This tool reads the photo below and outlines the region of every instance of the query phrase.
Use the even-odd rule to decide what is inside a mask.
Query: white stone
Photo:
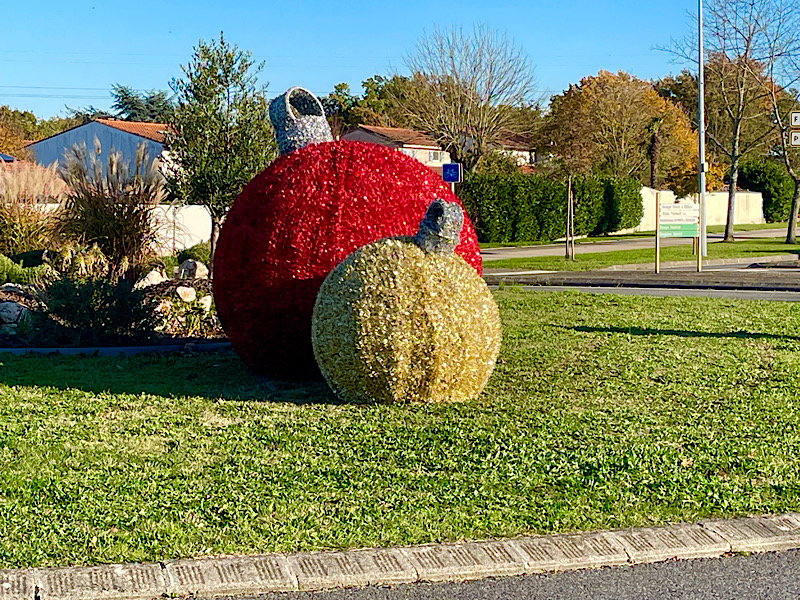
[[[188,259],[180,265],[179,272],[179,278],[184,279],[191,279],[195,278],[202,279],[207,279],[209,274],[209,269],[202,263],[192,259]]]
[[[0,286],[0,291],[9,292],[24,293],[24,289],[19,285],[11,283],[7,283]]]
[[[134,286],[136,289],[140,289],[161,283],[167,280],[166,275],[159,269],[154,269],[146,275],[138,280]]]
[[[201,298],[198,303],[206,312],[210,311],[212,305],[213,299],[211,295],[206,295]]]
[[[7,301],[0,303],[0,324],[16,324],[22,315],[24,308],[23,306],[15,302]]]
[[[176,288],[175,292],[181,300],[188,303],[196,300],[197,296],[196,290],[194,288],[186,286],[181,286]]]
[[[202,279],[208,279],[209,273],[209,269],[202,262],[196,261],[196,267],[195,278]]]

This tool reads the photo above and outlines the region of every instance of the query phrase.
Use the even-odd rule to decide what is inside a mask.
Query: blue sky
[[[546,98],[600,69],[627,71],[645,80],[681,71],[670,55],[654,48],[686,35],[692,25],[688,14],[696,10],[696,1],[655,2],[622,0],[601,2],[577,1],[424,1],[410,0],[322,2],[317,0],[244,2],[238,0],[178,2],[140,0],[132,4],[94,0],[50,1],[35,2],[6,2],[0,14],[0,103],[45,117],[66,113],[64,105],[110,107],[109,87],[116,82],[139,90],[164,89],[188,61],[199,39],[215,39],[222,30],[227,39],[266,63],[261,78],[274,96],[295,84],[324,96],[339,82],[347,82],[357,93],[363,80],[375,74],[404,73],[403,56],[413,50],[416,41],[435,26],[486,24],[507,33],[528,55],[535,66],[539,92]]]

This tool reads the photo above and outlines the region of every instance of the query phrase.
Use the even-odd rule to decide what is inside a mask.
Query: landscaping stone
[[[168,279],[163,271],[159,269],[153,269],[148,273],[137,281],[134,285],[135,289],[140,289],[161,283]]]
[[[180,265],[179,272],[179,278],[184,279],[207,279],[209,274],[208,268],[202,263],[193,259],[188,259]]]
[[[211,310],[213,299],[212,295],[204,295],[197,303],[207,312]]]
[[[30,600],[33,596],[35,586],[34,571],[29,569],[6,569],[0,571],[0,599],[5,600]]]
[[[111,600],[135,598],[154,598],[166,593],[166,581],[160,565],[152,562],[142,564],[110,565],[92,567],[41,569],[35,571],[35,577],[38,588],[38,597],[42,600],[77,600],[86,599]]]
[[[465,543],[421,546],[402,549],[418,573],[421,581],[439,581],[457,579],[473,579],[495,575],[521,575],[526,569],[525,558],[511,541],[495,541],[493,542],[471,542]]]
[[[309,590],[339,587],[370,585],[384,585],[417,582],[417,572],[403,553],[397,549],[376,549],[374,550],[354,550],[343,552],[317,552],[296,554],[289,557],[289,566],[298,579],[298,589]]]
[[[511,541],[524,557],[527,572],[538,572],[620,565],[628,563],[628,555],[622,543],[613,536],[603,532],[591,532],[593,533],[570,534],[531,538],[525,538]]]
[[[20,294],[26,293],[24,288],[17,284],[9,283],[5,283],[7,284],[0,285],[0,292],[12,292]]]
[[[744,518],[723,520],[711,520],[700,522],[703,527],[720,535],[730,543],[731,550],[735,552],[753,552],[776,551],[800,547],[800,528],[791,529],[786,525],[794,519],[789,518],[779,522],[761,517]]]
[[[278,554],[272,555],[229,557],[216,559],[180,560],[166,563],[165,570],[167,581],[167,595],[178,596],[210,594],[216,595],[229,594],[256,593],[266,590],[273,591],[292,591],[297,589],[297,578],[291,574],[286,557]]]
[[[659,527],[626,530],[610,532],[622,543],[629,555],[629,560],[634,563],[649,562],[678,558],[716,557],[730,551],[730,544],[717,534],[698,525],[692,524],[682,524]]]
[[[21,304],[11,301],[8,301],[0,303],[0,324],[16,324],[22,316],[25,309]]]
[[[197,294],[196,290],[192,287],[185,286],[181,286],[177,288],[176,287],[175,291],[179,298],[185,302],[189,303],[196,300]]]

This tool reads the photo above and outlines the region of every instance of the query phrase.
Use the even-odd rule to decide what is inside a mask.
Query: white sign
[[[790,145],[793,146],[800,146],[800,131],[791,131],[790,134]]]
[[[794,127],[800,127],[800,112],[792,112],[791,115],[791,126]]]
[[[699,224],[699,219],[700,213],[699,208],[699,204],[692,202],[687,202],[668,203],[661,203],[659,206],[659,216],[661,224]]]

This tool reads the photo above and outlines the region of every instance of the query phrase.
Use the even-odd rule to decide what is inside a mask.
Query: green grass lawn
[[[11,567],[153,560],[199,555],[392,545],[692,521],[703,517],[791,511],[800,508],[800,309],[791,303],[521,292],[513,289],[497,292],[505,329],[500,362],[482,397],[460,405],[354,406],[337,404],[322,384],[279,384],[251,376],[232,353],[120,358],[44,357],[0,357],[0,566]]]
[[[623,250],[580,254],[580,249],[576,249],[576,259],[572,261],[559,256],[504,259],[487,261],[483,263],[484,268],[562,271],[580,271],[601,269],[616,265],[654,263],[655,247],[643,249]],[[720,242],[709,242],[707,259],[734,258],[756,258],[760,256],[783,254],[800,254],[800,245],[787,245],[782,238],[767,238],[755,240],[743,240],[730,243]],[[696,260],[690,243],[679,246],[661,247],[661,262]]]
[[[587,237],[577,239],[581,243],[600,243],[612,240],[638,239],[645,237],[654,237],[655,231],[653,230],[626,234],[614,234],[606,236]],[[533,246],[553,244],[557,242],[551,241],[522,241],[520,242],[480,243],[480,248],[484,249],[495,248]],[[787,229],[788,222],[780,222],[776,223],[752,224],[735,225],[735,232],[742,232],[772,229]],[[707,233],[723,233],[725,229],[724,225],[707,226]]]

